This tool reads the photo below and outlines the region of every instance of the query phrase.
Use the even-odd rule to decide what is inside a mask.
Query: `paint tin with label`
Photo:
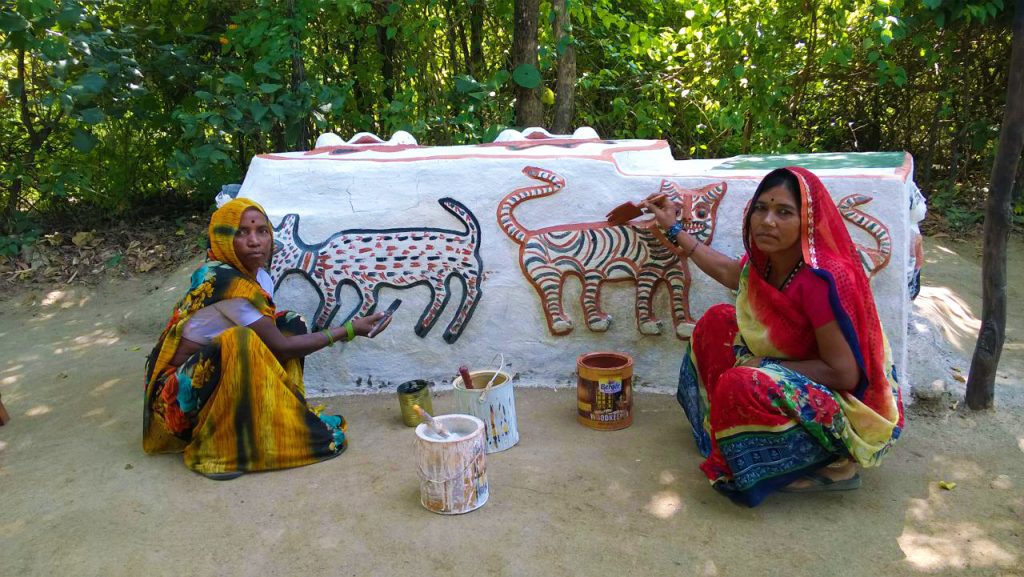
[[[412,380],[399,385],[397,389],[403,423],[407,426],[412,427],[416,426],[422,422],[421,418],[415,412],[412,407],[418,404],[422,409],[428,413],[433,413],[433,410],[428,382],[424,380]]]
[[[633,358],[627,354],[614,352],[595,352],[581,355],[577,358],[577,369],[578,381],[577,394],[578,422],[588,427],[600,430],[615,430],[628,427],[632,422],[632,396]]]

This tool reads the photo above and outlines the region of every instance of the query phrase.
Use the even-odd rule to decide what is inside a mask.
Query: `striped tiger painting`
[[[869,203],[873,198],[860,194],[852,194],[843,198],[837,203],[837,207],[843,218],[856,227],[861,229],[870,235],[877,245],[873,249],[855,242],[855,246],[869,280],[888,264],[891,258],[892,246],[891,236],[888,229],[882,222],[858,209],[856,207]]]
[[[497,208],[497,223],[518,246],[521,270],[540,296],[549,330],[553,335],[565,335],[573,330],[574,324],[563,308],[562,293],[565,280],[570,276],[577,276],[582,283],[581,303],[589,330],[597,332],[607,331],[613,318],[602,310],[600,299],[601,285],[607,281],[632,281],[636,283],[636,321],[641,334],[662,334],[662,324],[652,311],[652,297],[659,283],[666,283],[669,288],[675,334],[682,339],[689,338],[695,322],[689,308],[690,273],[687,264],[657,240],[652,231],[653,219],[635,220],[623,225],[614,226],[604,222],[558,225],[537,230],[528,230],[513,215],[515,207],[526,200],[554,195],[564,188],[565,180],[560,175],[542,168],[527,166],[521,172],[541,184],[517,189],[505,196]],[[696,190],[685,189],[664,179],[659,190],[684,207],[682,217],[688,232],[703,243],[710,244],[714,233],[716,212],[726,190],[726,183],[722,182]]]

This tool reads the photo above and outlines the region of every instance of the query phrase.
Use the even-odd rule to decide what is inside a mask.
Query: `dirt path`
[[[617,433],[602,433],[579,427],[572,418],[573,390],[518,389],[521,445],[488,459],[492,498],[481,510],[454,518],[427,513],[419,504],[409,429],[401,425],[392,396],[343,397],[325,400],[350,418],[352,449],[327,464],[215,483],[188,472],[175,455],[145,456],[140,447],[142,361],[187,275],[121,280],[99,291],[79,288],[11,294],[0,308],[0,393],[14,420],[0,430],[0,574],[5,576],[50,575],[593,575],[982,575],[1024,577],[1024,306],[1024,242],[1013,238],[1010,270],[1011,312],[994,413],[970,414],[956,406],[976,333],[980,301],[980,273],[975,245],[930,238],[926,244],[925,287],[917,305],[911,353],[915,389],[922,398],[909,412],[905,436],[881,468],[863,472],[864,488],[847,494],[778,495],[754,510],[736,507],[714,493],[696,470],[699,459],[674,398],[663,395],[640,395],[634,426]],[[439,413],[452,407],[450,396],[434,400]],[[951,491],[938,487],[942,480],[957,483]]]

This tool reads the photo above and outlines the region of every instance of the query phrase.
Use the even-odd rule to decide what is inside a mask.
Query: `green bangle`
[[[347,341],[354,340],[355,332],[352,320],[348,320],[344,325],[345,330],[346,328],[347,337]]]
[[[326,328],[321,331],[327,338],[328,343],[327,344],[328,347],[332,347],[335,343],[335,340],[332,335],[329,328]]]

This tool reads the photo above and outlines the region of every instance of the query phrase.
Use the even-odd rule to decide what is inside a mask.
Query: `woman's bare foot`
[[[833,463],[814,472],[814,475],[828,479],[835,483],[849,480],[857,475],[858,467],[855,461],[844,459]],[[793,491],[802,491],[810,489],[815,486],[820,485],[820,481],[816,481],[810,478],[804,477],[797,479],[788,485],[783,489]]]

